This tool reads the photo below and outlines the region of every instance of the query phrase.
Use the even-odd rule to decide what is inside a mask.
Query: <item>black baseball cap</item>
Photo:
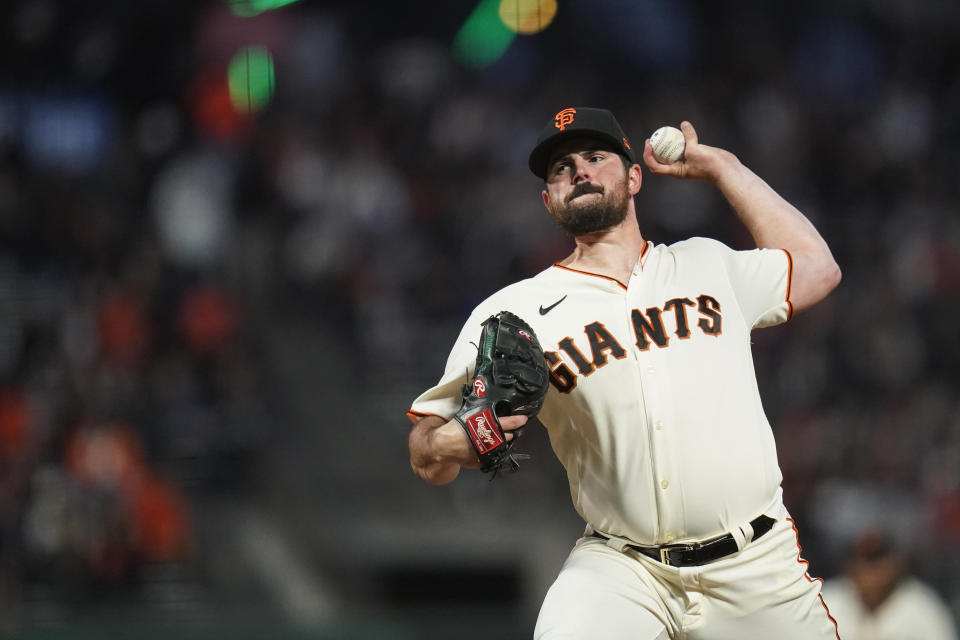
[[[545,179],[549,159],[556,147],[565,140],[576,137],[596,138],[610,145],[616,152],[624,155],[632,162],[637,162],[625,133],[611,112],[605,109],[585,107],[569,107],[559,111],[543,129],[529,158],[529,168],[538,178]]]

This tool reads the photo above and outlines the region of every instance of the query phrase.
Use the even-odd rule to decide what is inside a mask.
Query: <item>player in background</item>
[[[643,178],[631,144],[611,112],[601,109],[574,107],[561,110],[545,128],[529,158],[531,171],[545,181],[541,197],[550,216],[574,237],[573,253],[540,273],[496,292],[473,311],[452,349],[441,381],[416,399],[408,414],[414,425],[409,436],[410,464],[417,475],[431,484],[451,483],[463,468],[477,468],[477,458],[458,422],[449,420],[459,405],[459,389],[476,356],[475,339],[481,320],[505,308],[531,323],[551,367],[551,387],[539,417],[567,474],[574,505],[587,527],[545,598],[534,635],[538,639],[575,638],[709,640],[767,638],[804,640],[836,638],[836,627],[800,555],[796,530],[782,499],[775,444],[759,398],[750,349],[751,329],[777,324],[821,301],[840,281],[840,271],[828,247],[810,221],[728,151],[702,144],[689,121],[682,124],[686,155],[671,164],[658,163],[647,140],[642,160],[653,175],[710,182],[723,194],[756,243],[757,250],[735,251],[716,241],[697,237],[668,246],[647,241],[639,227],[635,201]],[[527,421],[524,417],[503,417],[507,437]]]
[[[875,528],[869,528],[859,535],[846,555],[844,574],[825,583],[823,593],[844,640],[957,640],[957,629],[949,608],[933,589],[916,578],[909,575],[907,553],[896,547],[890,536]]]

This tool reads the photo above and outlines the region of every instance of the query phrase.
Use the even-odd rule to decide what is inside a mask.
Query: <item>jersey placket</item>
[[[675,472],[677,468],[670,444],[672,436],[667,428],[668,398],[665,394],[668,381],[663,378],[666,370],[662,368],[661,348],[654,344],[649,344],[646,349],[641,349],[638,339],[630,347],[636,363],[635,367],[639,382],[639,394],[644,428],[647,434],[650,468],[649,483],[657,509],[655,537],[658,542],[672,542],[678,536],[672,528],[677,521],[677,497],[680,487]],[[643,269],[639,261],[628,284],[625,299],[625,310],[628,326],[632,325],[634,309],[643,312],[649,307],[656,305],[655,277],[651,269]]]

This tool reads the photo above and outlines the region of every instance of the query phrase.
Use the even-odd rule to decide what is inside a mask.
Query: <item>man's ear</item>
[[[642,172],[639,164],[635,163],[628,168],[628,190],[631,195],[635,195],[640,191],[642,183]]]
[[[546,189],[542,190],[542,198],[544,205],[548,210],[549,211],[548,203],[549,201],[549,197],[548,192]]]

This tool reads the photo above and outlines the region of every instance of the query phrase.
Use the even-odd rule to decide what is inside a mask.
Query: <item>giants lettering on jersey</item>
[[[722,320],[720,303],[714,297],[704,294],[697,296],[696,301],[686,298],[674,298],[667,301],[660,307],[651,307],[643,311],[636,309],[631,310],[632,327],[637,348],[642,351],[647,351],[654,345],[659,348],[668,347],[672,336],[682,339],[690,339],[694,325],[704,335],[718,337],[722,332]],[[589,356],[580,350],[570,336],[558,341],[558,348],[576,365],[576,373],[567,366],[556,351],[544,351],[549,366],[551,383],[562,393],[569,393],[576,387],[578,374],[589,375],[598,368],[606,365],[609,358],[622,359],[626,357],[627,351],[601,322],[596,321],[585,325],[584,330],[589,348]],[[696,309],[699,319],[695,316],[696,324],[692,325],[688,313]]]

